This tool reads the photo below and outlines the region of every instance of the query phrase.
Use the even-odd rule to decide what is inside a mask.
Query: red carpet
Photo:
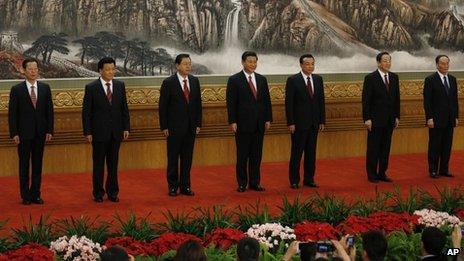
[[[328,193],[351,199],[359,197],[372,197],[375,193],[375,188],[383,190],[392,190],[394,185],[398,185],[404,194],[411,187],[420,187],[432,193],[437,192],[435,187],[458,186],[464,182],[463,166],[464,162],[464,151],[455,151],[452,155],[450,170],[457,175],[453,178],[432,179],[428,177],[425,154],[391,156],[390,160],[389,175],[395,182],[374,184],[368,183],[366,179],[364,157],[326,160],[317,161],[316,181],[321,188],[313,189],[305,187],[295,190],[289,189],[288,172],[288,163],[266,163],[262,165],[262,185],[266,188],[265,192],[248,191],[244,193],[236,193],[235,166],[224,166],[192,168],[192,189],[197,195],[193,197],[181,196],[173,198],[167,196],[167,187],[164,169],[150,170],[125,171],[120,173],[120,203],[113,203],[106,200],[99,204],[93,202],[91,191],[91,174],[87,173],[52,175],[44,175],[42,183],[42,196],[45,201],[45,205],[35,205],[25,206],[20,204],[18,178],[14,176],[0,178],[1,189],[0,208],[0,221],[9,219],[7,227],[16,227],[22,225],[24,220],[28,220],[30,214],[35,221],[41,214],[51,214],[52,219],[74,216],[87,215],[91,217],[99,216],[103,219],[112,219],[115,213],[125,214],[130,210],[139,215],[144,216],[151,212],[150,219],[157,222],[165,220],[162,213],[168,209],[174,212],[189,210],[193,207],[200,206],[206,207],[216,205],[223,205],[229,208],[256,202],[257,198],[269,205],[271,213],[275,214],[284,194],[293,199],[300,193],[305,196],[315,193]]]

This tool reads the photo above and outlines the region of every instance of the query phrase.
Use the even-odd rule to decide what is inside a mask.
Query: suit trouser
[[[105,193],[105,189],[108,197],[115,198],[117,197],[119,192],[118,179],[117,173],[118,171],[118,158],[119,150],[121,142],[119,139],[114,139],[113,134],[108,141],[92,141],[93,154],[93,197],[98,198],[103,197]],[[105,159],[106,161],[107,173],[107,177],[104,190],[103,186],[104,178],[104,171]]]
[[[314,181],[316,153],[318,130],[318,126],[313,126],[309,129],[305,130],[296,130],[291,136],[291,153],[289,165],[289,178],[290,184],[299,184],[300,178],[299,173],[301,158],[304,151],[304,179],[303,183],[306,184],[313,183]]]
[[[45,136],[42,136],[31,139],[20,139],[20,142],[17,147],[18,151],[19,161],[19,170],[20,190],[21,198],[24,200],[33,200],[39,198],[41,195],[40,186],[41,188],[41,182],[42,168],[43,156],[45,141]],[[31,182],[29,186],[29,173],[30,161],[32,164],[31,178]]]
[[[454,129],[452,125],[448,125],[447,127],[443,128],[429,128],[428,158],[429,171],[430,173],[438,171],[439,174],[447,174],[449,170],[449,162],[453,140],[453,133]]]
[[[239,186],[245,187],[247,184],[251,187],[257,187],[260,183],[260,166],[262,158],[262,152],[263,144],[264,132],[257,131],[252,133],[242,132],[236,132],[235,137],[237,153],[236,174],[237,181]]]
[[[167,176],[168,188],[176,190],[179,186],[181,190],[189,189],[191,185],[190,180],[190,174],[192,162],[194,145],[195,141],[195,132],[191,130],[183,133],[170,133],[167,139],[167,153],[168,159]],[[179,165],[180,167],[180,174],[179,171]]]
[[[371,131],[368,131],[367,147],[366,160],[366,166],[367,174],[369,179],[377,179],[385,177],[388,166],[389,157],[391,144],[391,140],[393,131],[393,126],[387,126],[385,127],[372,127]]]

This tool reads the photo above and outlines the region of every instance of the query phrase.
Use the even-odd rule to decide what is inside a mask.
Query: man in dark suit
[[[377,70],[365,76],[362,95],[362,107],[364,123],[368,131],[366,162],[366,168],[369,182],[376,183],[380,181],[387,182],[393,182],[386,174],[390,152],[391,140],[393,129],[399,125],[400,113],[400,103],[399,80],[398,75],[389,71],[391,66],[391,56],[386,52],[382,52],[377,55],[376,59],[378,64]]]
[[[128,139],[130,127],[130,119],[126,96],[125,83],[114,79],[116,66],[113,58],[106,57],[101,59],[98,63],[98,69],[100,73],[100,78],[86,85],[82,111],[83,132],[88,142],[92,144],[93,172],[93,193],[94,201],[99,203],[103,201],[103,197],[106,191],[109,200],[113,202],[119,202],[118,194],[119,190],[117,174],[119,149],[122,140]],[[106,181],[105,189],[103,188],[104,172],[104,168],[105,158],[108,173]]]
[[[50,85],[37,81],[39,76],[38,65],[38,61],[33,58],[26,58],[22,63],[23,72],[26,80],[16,85],[11,88],[8,111],[9,127],[10,136],[18,147],[19,167],[20,191],[23,205],[37,204],[44,204],[40,189],[41,185],[42,165],[45,141],[49,142],[52,138],[54,127],[54,113]],[[29,183],[29,167],[30,161],[32,166],[31,181]]]
[[[318,131],[323,131],[325,123],[325,103],[323,82],[322,77],[313,73],[315,66],[315,58],[310,54],[306,54],[299,57],[301,72],[292,76],[288,77],[286,84],[285,104],[287,121],[291,135],[291,154],[289,166],[289,178],[291,189],[298,189],[300,178],[299,171],[301,158],[304,151],[304,178],[303,185],[311,187],[318,187],[314,181],[315,168],[316,150]]]
[[[159,114],[160,128],[167,139],[167,154],[168,158],[167,177],[169,196],[176,197],[180,187],[180,193],[189,196],[194,196],[194,192],[191,190],[190,173],[192,162],[195,137],[200,131],[202,119],[202,109],[200,84],[198,78],[189,74],[191,70],[191,60],[189,54],[180,54],[176,57],[175,62],[177,73],[169,77],[163,81],[160,92],[159,109]],[[179,170],[179,162],[180,164],[180,173]]]
[[[428,156],[429,174],[431,178],[438,178],[438,176],[453,177],[453,174],[449,172],[449,162],[453,139],[453,133],[454,127],[458,125],[459,109],[456,78],[448,73],[450,59],[445,55],[438,55],[436,59],[437,72],[429,76],[425,79],[423,92],[426,121],[429,131]]]
[[[271,101],[267,81],[265,77],[255,72],[258,58],[256,53],[247,51],[242,54],[242,61],[243,71],[233,75],[228,79],[226,95],[228,115],[228,121],[232,130],[235,134],[237,153],[236,174],[238,185],[237,192],[244,192],[248,183],[250,189],[257,191],[264,191],[265,189],[260,184],[260,167],[262,156],[263,139],[265,130],[269,129],[272,119],[272,114]]]

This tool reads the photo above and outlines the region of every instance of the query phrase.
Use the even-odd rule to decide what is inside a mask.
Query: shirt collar
[[[244,69],[243,72],[245,75],[248,81],[248,77],[251,76],[254,80],[255,76],[254,74],[256,74],[254,72],[250,74],[248,74]]]
[[[379,74],[383,77],[381,78],[386,77],[383,75],[387,75],[388,78],[389,72],[382,72],[379,68],[378,70]]]
[[[183,82],[183,80],[187,80],[188,83],[188,74],[187,77],[183,78],[185,77],[181,76],[178,72],[176,73],[178,78],[180,82]]]
[[[35,86],[33,87],[37,88],[37,81],[36,81],[32,84],[28,83],[30,82],[26,80],[25,83],[26,81],[26,85],[29,90],[31,87],[31,86]]]
[[[307,77],[311,77],[309,78],[312,79],[312,74],[308,75],[307,75],[302,71],[301,70],[301,74],[306,81]]]
[[[445,75],[438,71],[437,72],[439,75],[441,80],[443,80],[443,77],[446,77],[444,76],[448,77],[447,73],[446,75]]]
[[[110,87],[114,86],[113,85],[112,80],[111,80],[108,82],[107,82],[102,78],[100,76],[100,80],[103,87],[106,87],[106,83],[110,83]]]

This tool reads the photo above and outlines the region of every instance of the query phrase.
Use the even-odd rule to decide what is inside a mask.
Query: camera
[[[306,249],[310,248],[313,248],[314,250],[314,242],[299,242],[298,245],[298,252],[302,252],[303,250],[303,253]]]
[[[350,247],[354,246],[355,240],[354,236],[348,236],[347,239],[347,246]]]
[[[464,227],[461,227],[461,235],[464,236]]]
[[[324,253],[333,252],[334,250],[334,246],[331,242],[325,241],[318,241],[316,245],[316,251],[320,253]]]

